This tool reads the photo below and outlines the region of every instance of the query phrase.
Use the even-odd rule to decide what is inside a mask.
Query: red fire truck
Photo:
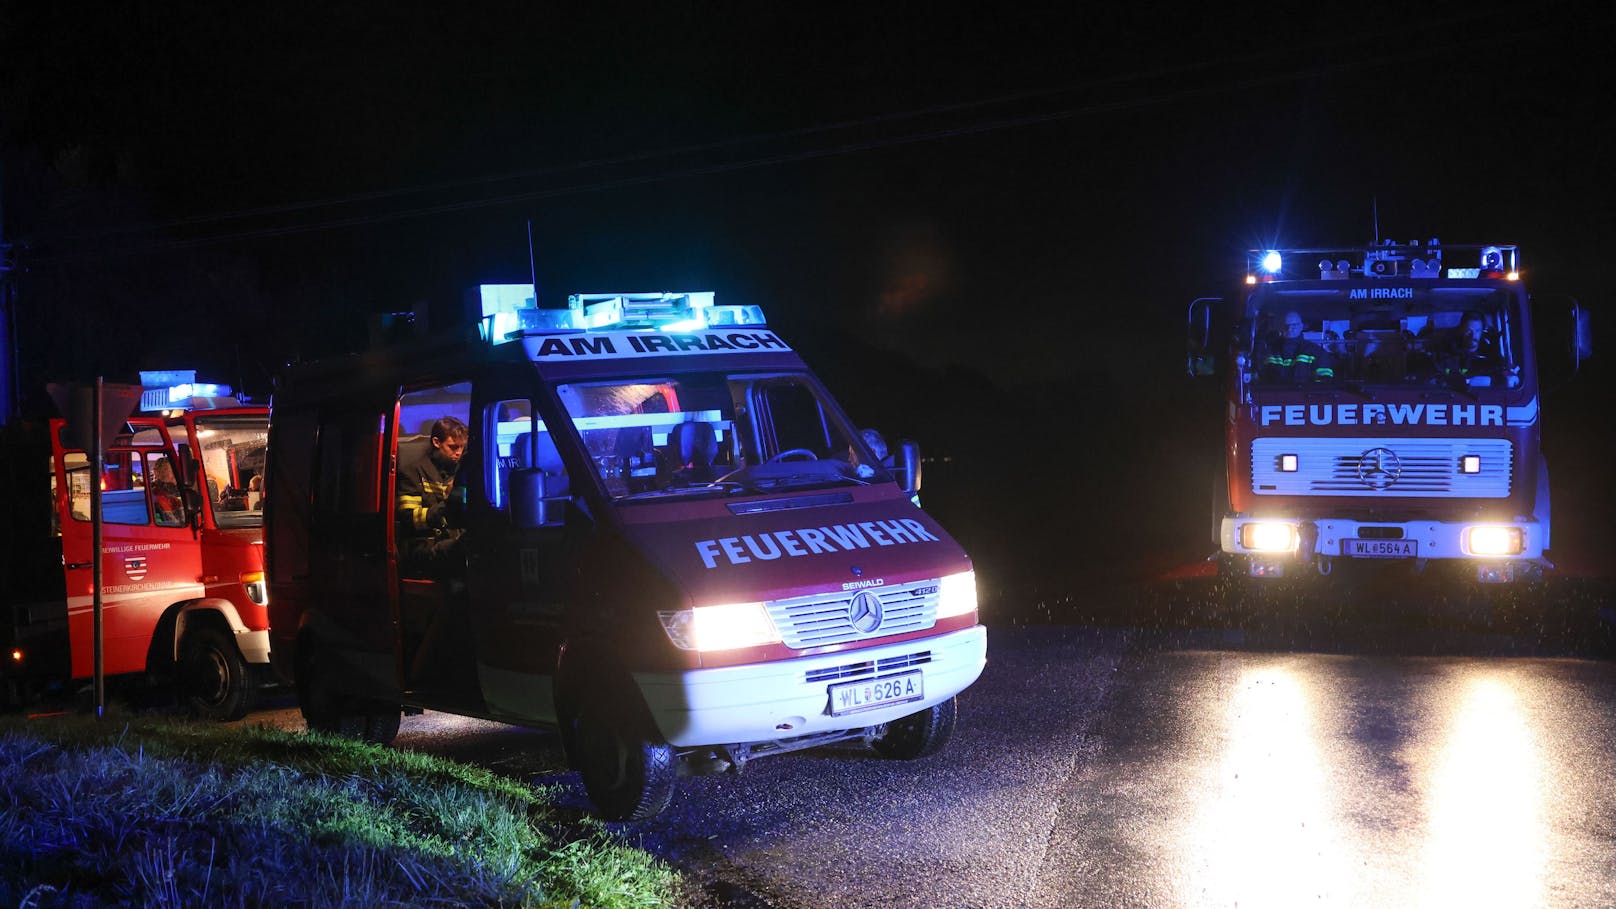
[[[559,729],[568,756],[601,814],[610,819],[645,819],[669,805],[677,775],[738,769],[754,758],[837,742],[865,743],[883,756],[910,760],[942,748],[956,722],[956,697],[984,667],[986,632],[978,622],[974,574],[966,553],[912,500],[918,481],[918,450],[905,442],[897,465],[885,464],[755,306],[715,306],[710,293],[577,295],[566,309],[533,309],[531,286],[482,287],[483,337],[419,343],[291,369],[279,378],[272,403],[268,558],[274,666],[296,689],[309,726],[388,740],[398,731],[400,709],[430,709]],[[447,415],[471,427],[451,502],[461,501],[459,560],[425,577],[401,571],[394,479],[428,447],[434,422]]]
[[[91,457],[69,440],[64,419],[50,419],[46,436],[26,463],[12,455],[25,488],[22,509],[37,507],[42,517],[25,522],[30,540],[14,534],[6,575],[17,597],[9,608],[8,692],[14,695],[93,676],[93,575],[91,483],[101,484],[104,674],[172,681],[186,707],[203,718],[234,719],[246,714],[257,688],[271,681],[266,588],[263,576],[261,486],[267,434],[267,408],[240,406],[227,387],[185,381],[152,387],[172,375],[145,374],[139,413],[124,420],[122,433],[106,441],[101,477],[91,477]]]
[[[1191,374],[1211,375],[1216,357],[1208,342],[1229,328],[1226,428],[1226,476],[1214,528],[1224,567],[1237,576],[1270,578],[1305,572],[1329,575],[1336,566],[1398,563],[1415,568],[1446,565],[1480,582],[1497,583],[1540,577],[1551,542],[1549,472],[1541,448],[1541,377],[1545,371],[1569,374],[1590,351],[1587,315],[1570,300],[1533,299],[1521,279],[1519,250],[1513,245],[1444,246],[1434,240],[1351,248],[1256,250],[1249,253],[1245,287],[1231,310],[1220,299],[1199,299],[1190,306]],[[1566,333],[1541,331],[1553,321],[1568,321]]]

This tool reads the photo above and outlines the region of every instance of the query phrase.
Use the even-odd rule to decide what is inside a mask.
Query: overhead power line
[[[1416,61],[1484,47],[1520,42],[1561,30],[1564,26],[1544,25],[1537,28],[1432,44],[1336,63],[1308,66],[1134,97],[1115,98],[1055,110],[1003,117],[725,161],[393,210],[129,245],[113,249],[65,251],[33,259],[40,265],[109,257],[182,251],[220,243],[273,238],[318,231],[358,227],[633,187],[672,180],[703,177],[1026,127],[1329,76],[1350,71]],[[1040,89],[763,134],[644,151],[522,171],[120,227],[102,232],[59,238],[58,242],[82,242],[116,236],[303,212],[365,202],[576,173],[808,137],[1079,92],[1098,90],[1350,46],[1365,41],[1360,37],[1349,37],[1303,47],[1163,68],[1049,89]],[[1484,18],[1485,14],[1471,14],[1431,25],[1453,24]]]

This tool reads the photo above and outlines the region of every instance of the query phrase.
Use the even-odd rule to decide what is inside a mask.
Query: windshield
[[[857,433],[848,428],[806,375],[798,373],[714,373],[563,384],[556,389],[582,438],[595,472],[614,499],[648,499],[693,495],[759,492],[891,481],[892,476]]]
[[[265,453],[267,446],[267,417],[235,416],[231,417],[198,417],[195,422],[202,479],[213,509],[217,525],[222,528],[262,526],[262,518]]]
[[[1343,287],[1339,289],[1278,289],[1261,292],[1252,300],[1249,377],[1258,388],[1327,385],[1435,386],[1469,388],[1512,388],[1520,385],[1521,334],[1515,294],[1492,287]]]

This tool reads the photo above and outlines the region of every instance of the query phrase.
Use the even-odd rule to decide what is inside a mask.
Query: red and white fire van
[[[231,720],[247,713],[257,689],[274,678],[268,669],[269,634],[262,547],[263,535],[259,487],[268,435],[268,408],[240,406],[226,388],[185,382],[151,387],[158,379],[148,379],[139,409],[105,445],[101,477],[91,477],[91,458],[70,440],[62,418],[48,421],[49,473],[24,473],[24,502],[37,503],[43,513],[49,490],[50,520],[28,522],[39,535],[25,550],[54,556],[14,562],[8,582],[24,592],[10,609],[8,669],[17,688],[92,677],[94,569],[90,484],[101,484],[102,536],[103,670],[107,676],[139,674],[176,683],[181,700],[198,716]]]
[[[1495,583],[1540,577],[1551,542],[1549,471],[1541,449],[1541,389],[1545,372],[1569,376],[1590,350],[1587,314],[1571,300],[1530,297],[1521,278],[1519,251],[1514,245],[1455,246],[1434,240],[1363,247],[1251,251],[1245,287],[1232,308],[1215,299],[1198,300],[1190,307],[1191,374],[1209,375],[1220,352],[1210,347],[1217,323],[1229,328],[1224,495],[1213,522],[1224,565],[1240,576],[1279,577],[1306,571],[1328,576],[1336,566],[1446,566],[1478,582]]]
[[[296,684],[308,724],[387,741],[398,729],[400,709],[431,709],[559,729],[568,757],[603,817],[649,818],[670,803],[677,774],[739,769],[752,758],[836,742],[862,742],[889,758],[916,758],[941,748],[956,722],[956,696],[983,671],[986,644],[968,555],[912,499],[919,454],[907,443],[898,468],[882,463],[809,369],[751,306],[714,306],[711,293],[574,295],[567,309],[533,309],[531,285],[483,286],[481,337],[416,343],[291,369],[280,376],[272,402],[268,557],[273,665]],[[397,466],[419,456],[436,419],[455,416],[471,429],[457,475],[461,556],[432,577],[401,577],[394,501]]]

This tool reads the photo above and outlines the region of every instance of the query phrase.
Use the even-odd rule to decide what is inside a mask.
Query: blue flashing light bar
[[[535,307],[532,285],[482,285],[479,289],[483,307],[483,338],[493,344],[503,343],[531,332],[540,334],[602,330],[652,330],[673,333],[695,332],[714,327],[767,324],[761,308],[749,305],[716,305],[714,292],[676,292],[571,294],[566,309]]]
[[[210,409],[222,406],[234,406],[234,400],[219,401],[214,399],[233,399],[233,389],[228,385],[216,383],[200,383],[195,381],[196,370],[152,370],[139,372],[143,389],[139,407],[142,412],[177,410]]]
[[[1323,280],[1350,278],[1356,276],[1367,278],[1432,279],[1501,278],[1517,281],[1520,271],[1520,249],[1512,244],[1472,245],[1444,244],[1436,238],[1402,243],[1392,240],[1366,246],[1302,248],[1252,249],[1246,252],[1246,284],[1280,280],[1284,259],[1293,256],[1319,256],[1319,278]],[[1451,255],[1461,253],[1476,255],[1481,267],[1462,268],[1444,267],[1444,253]]]

